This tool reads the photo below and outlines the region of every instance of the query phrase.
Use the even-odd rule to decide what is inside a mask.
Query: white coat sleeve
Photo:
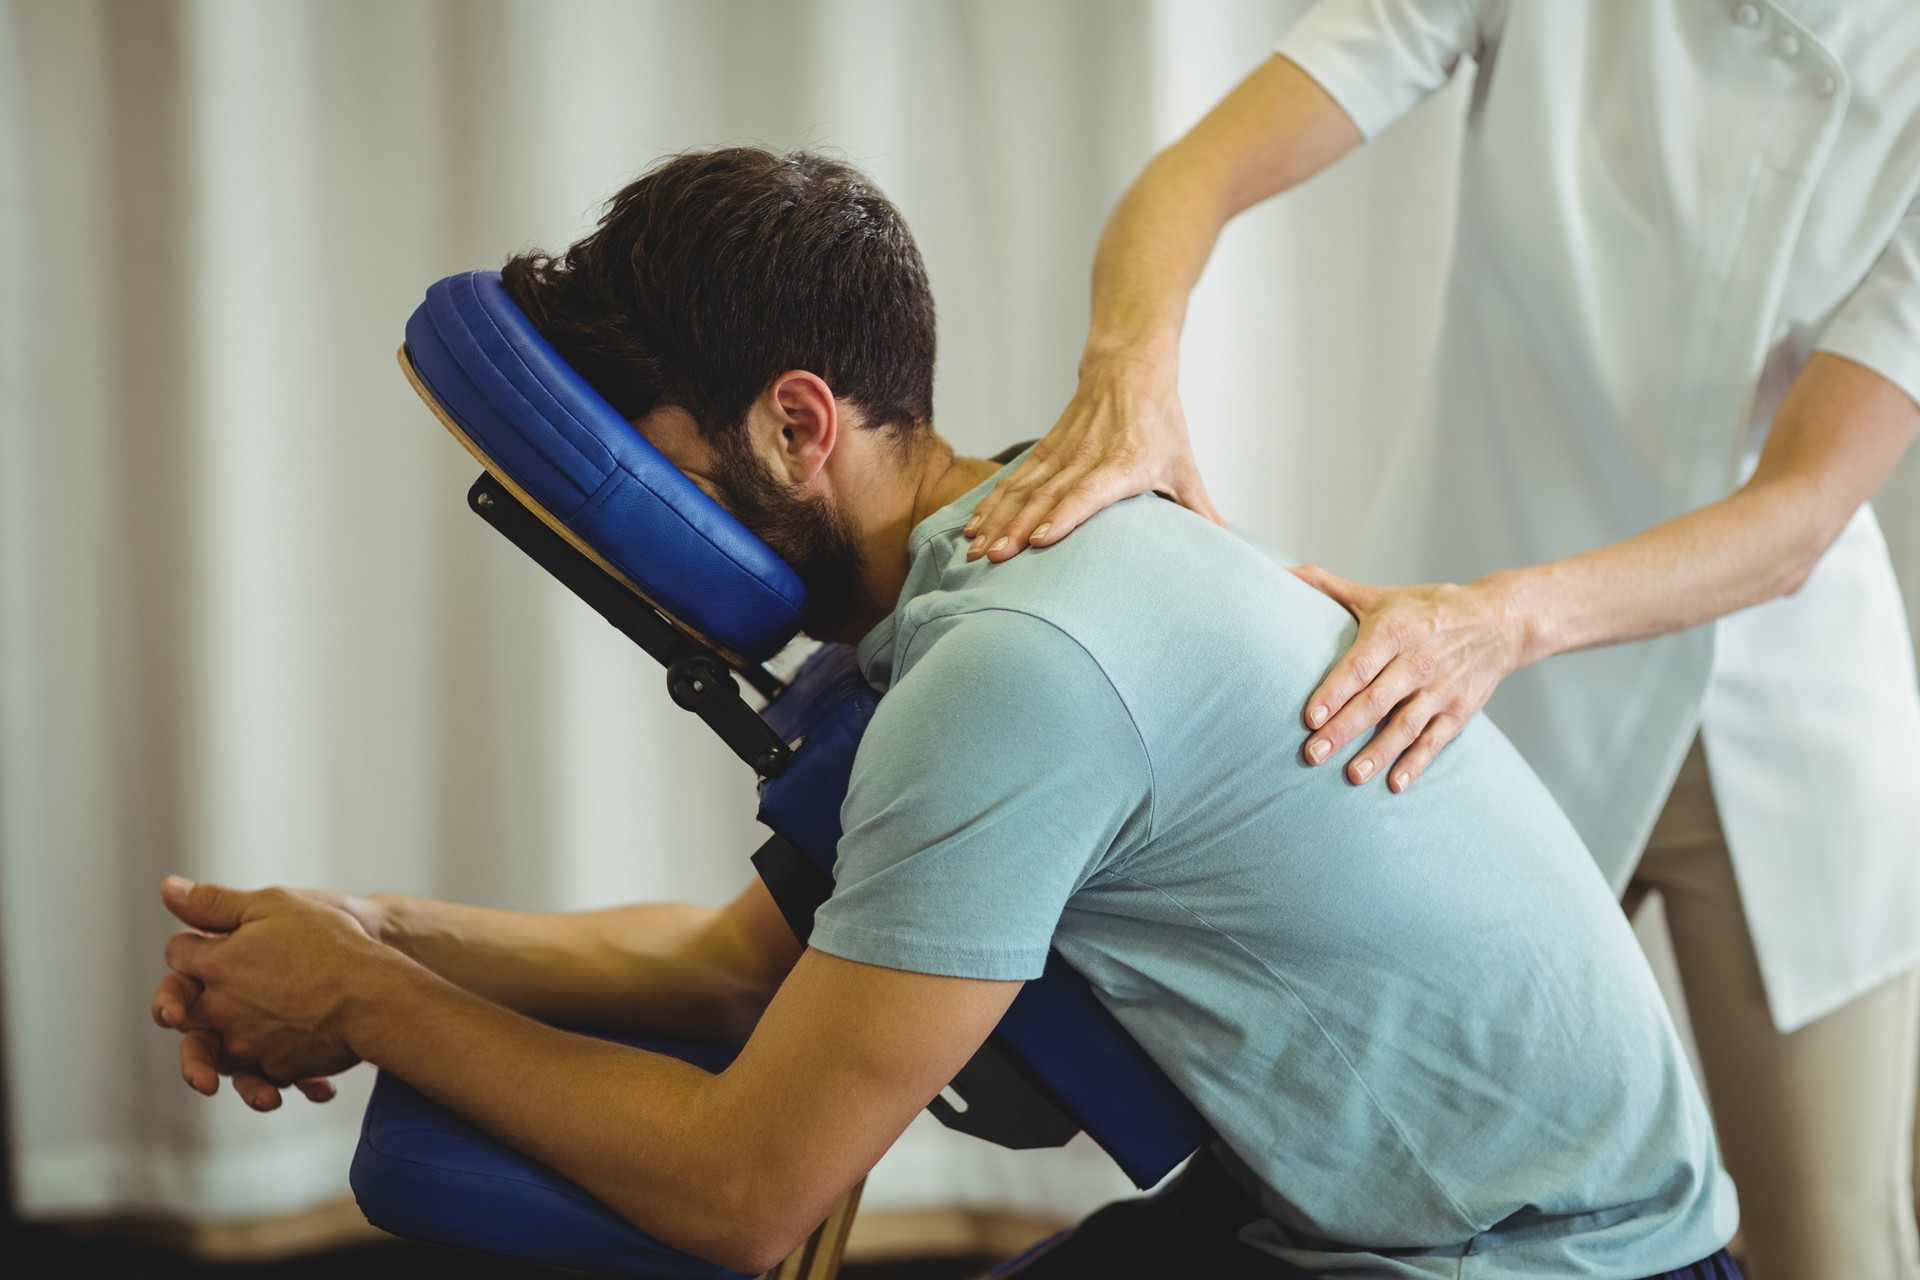
[[[1817,342],[1817,349],[1832,352],[1866,366],[1900,387],[1914,401],[1920,404],[1920,200],[1907,213],[1873,267],[1839,309]]]
[[[1505,16],[1506,0],[1321,0],[1287,31],[1276,51],[1299,66],[1335,99],[1365,137],[1372,138],[1449,80],[1463,57],[1481,58]]]

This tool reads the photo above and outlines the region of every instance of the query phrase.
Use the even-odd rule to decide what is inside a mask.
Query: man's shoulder
[[[910,694],[898,702],[922,702],[931,696],[959,704],[987,705],[1000,714],[1041,712],[1058,692],[1108,684],[1100,664],[1070,622],[1042,602],[990,597],[984,594],[977,598],[946,595],[922,608],[901,611],[892,683],[882,707],[902,693]]]

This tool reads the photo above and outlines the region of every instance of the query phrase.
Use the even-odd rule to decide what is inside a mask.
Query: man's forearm
[[[667,1243],[713,1260],[756,1271],[767,1240],[753,1230],[755,1189],[737,1139],[714,1115],[715,1077],[678,1060],[555,1030],[467,992],[416,965],[397,960],[363,976],[346,1019],[346,1038],[357,1055],[399,1076],[498,1139],[563,1173],[624,1217]]]
[[[644,904],[583,913],[517,912],[391,895],[373,899],[382,913],[381,939],[459,987],[545,1022],[604,1030],[638,1030],[734,1041],[744,1040],[781,974],[743,937],[725,911],[681,903]]]

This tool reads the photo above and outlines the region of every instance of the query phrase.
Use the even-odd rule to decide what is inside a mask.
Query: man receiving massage
[[[722,909],[660,904],[573,915],[520,914],[404,898],[166,883],[165,905],[190,927],[171,940],[154,1017],[183,1032],[182,1074],[204,1094],[226,1073],[253,1107],[271,1109],[285,1084],[324,1100],[329,1075],[369,1060],[573,1180],[655,1238],[747,1272],[771,1267],[816,1224],[972,1054],[1055,946],[1221,1135],[1161,1196],[1114,1205],[1004,1273],[1025,1276],[1725,1276],[1736,1201],[1679,1044],[1624,918],[1568,823],[1497,729],[1477,719],[1410,793],[1358,792],[1302,760],[1297,708],[1353,637],[1351,617],[1231,531],[1150,495],[1113,506],[1073,538],[1002,565],[968,561],[962,527],[1002,469],[956,455],[931,427],[934,313],[922,262],[898,213],[859,173],[818,156],[734,149],[671,158],[616,195],[599,227],[557,260],[530,254],[507,264],[507,290],[557,348],[647,439],[795,567],[810,590],[809,633],[858,645],[860,670],[885,694],[859,751],[843,812],[836,887],[802,950],[759,883]],[[547,1022],[745,1040],[735,1065],[715,1077],[679,1061],[553,1029]]]

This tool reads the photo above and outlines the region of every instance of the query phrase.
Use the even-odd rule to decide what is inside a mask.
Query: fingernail
[[[162,1022],[169,1027],[175,1027],[179,1024],[180,1016],[177,1010],[169,1007],[162,1010],[160,1015]]]
[[[1404,791],[1410,783],[1411,780],[1409,772],[1402,771],[1395,779],[1396,785],[1399,790]]]
[[[1036,540],[1045,538],[1049,533],[1052,525],[1048,522],[1040,524],[1033,532],[1031,537]]]
[[[977,531],[981,523],[981,517],[976,515],[967,522],[963,529],[963,534],[968,537],[972,537]]]
[[[1310,760],[1317,764],[1323,762],[1331,752],[1331,744],[1325,740],[1317,740],[1309,745],[1307,753]]]
[[[184,894],[194,889],[194,882],[178,875],[170,875],[164,879],[162,884],[163,890],[177,894]]]
[[[1328,709],[1323,705],[1316,705],[1311,710],[1308,717],[1309,726],[1316,729],[1324,723],[1328,716]]]
[[[983,551],[984,537],[975,537],[972,541],[969,550],[970,555],[977,556]]]
[[[1356,780],[1363,782],[1374,772],[1374,766],[1371,761],[1363,759],[1355,763],[1354,772]]]
[[[1003,550],[1007,547],[1009,540],[1005,535],[994,542],[989,550],[990,553],[996,553]]]

